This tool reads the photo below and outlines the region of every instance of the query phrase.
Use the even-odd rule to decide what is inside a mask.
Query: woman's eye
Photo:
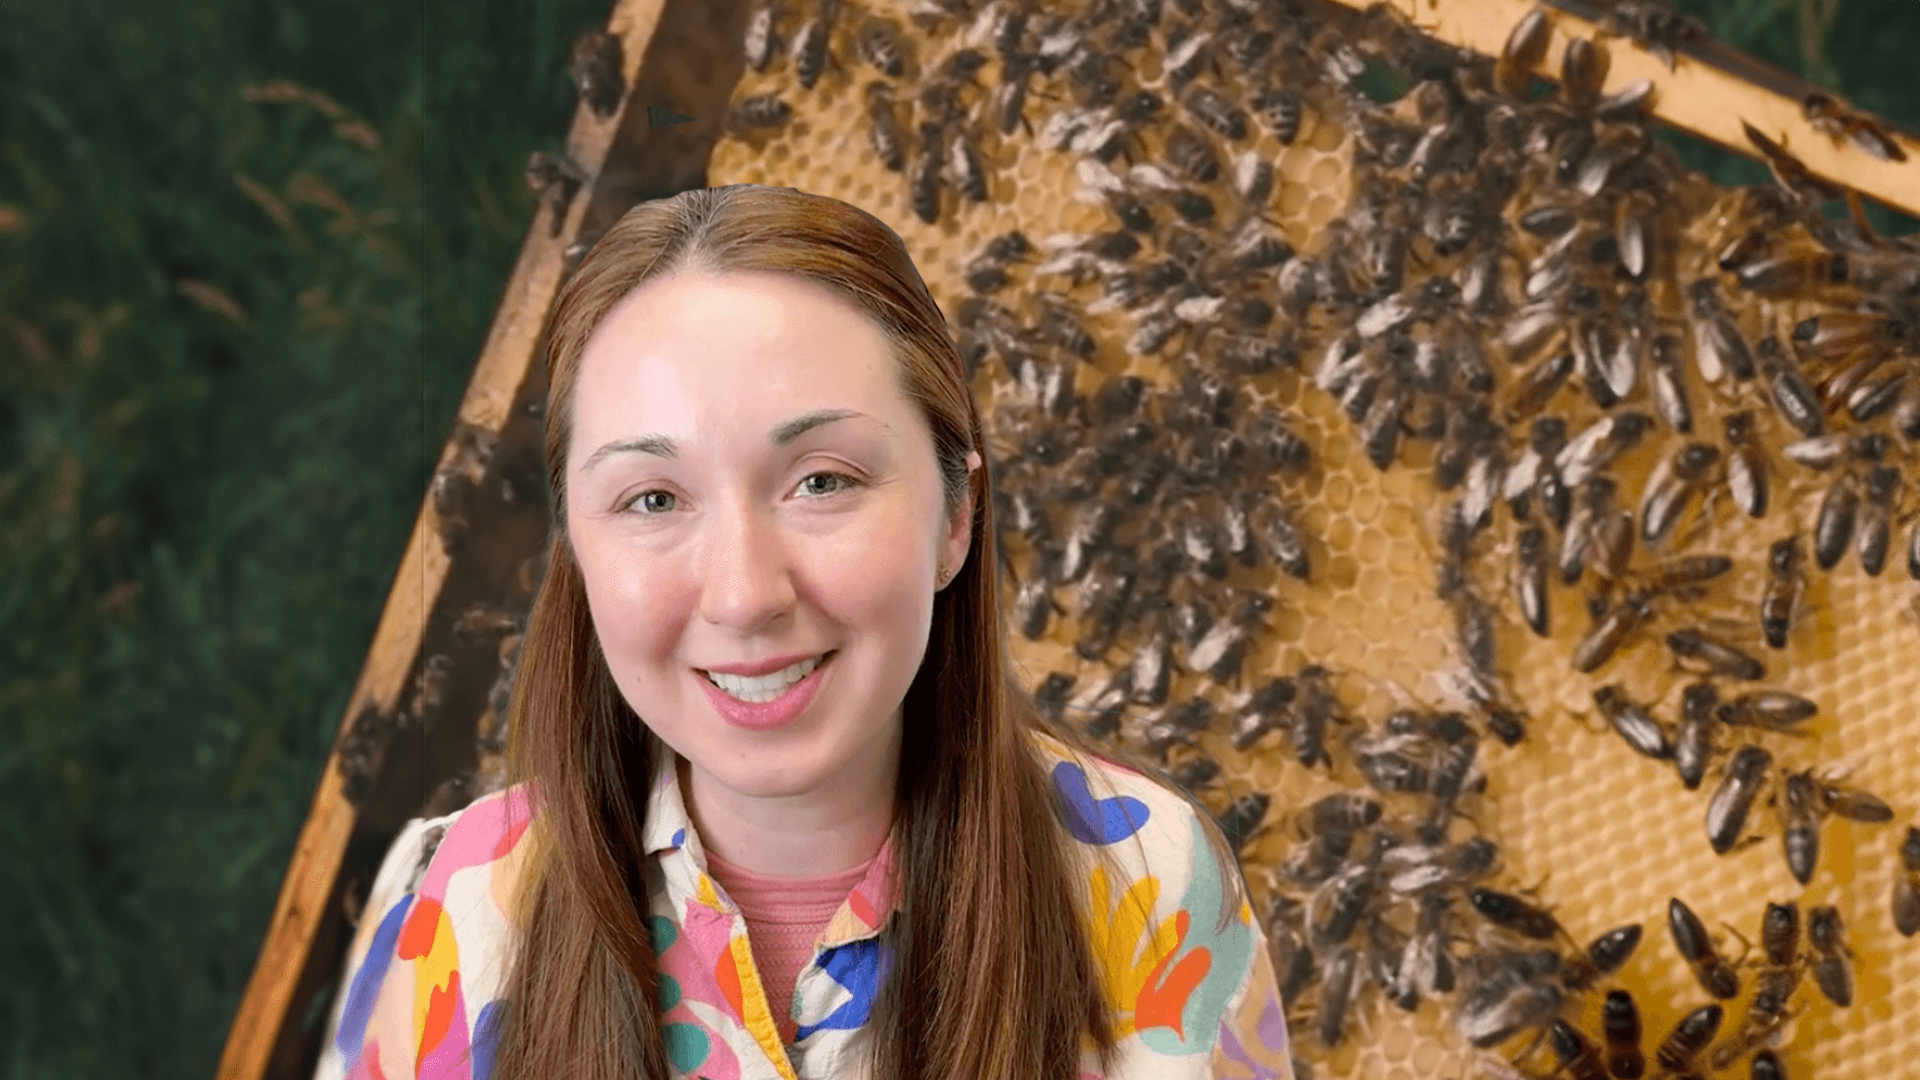
[[[809,474],[802,482],[803,488],[807,482],[818,477],[827,477],[843,482],[844,486],[825,492],[815,492],[819,494],[836,494],[850,489],[858,484],[857,480],[843,473],[825,471]]]
[[[656,516],[669,510],[670,506],[664,507],[656,502],[646,502],[651,497],[673,498],[672,493],[661,489],[650,489],[639,493],[624,502],[620,510],[638,510],[642,516]],[[797,487],[806,489],[809,482],[820,477],[826,477],[838,482],[839,487],[825,492],[814,489],[810,492],[820,498],[844,493],[861,485],[861,481],[847,474],[833,471],[821,471],[806,475]]]

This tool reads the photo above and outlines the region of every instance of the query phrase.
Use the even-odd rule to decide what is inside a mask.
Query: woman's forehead
[[[858,309],[822,286],[783,275],[756,273],[714,274],[702,271],[651,282],[612,310],[583,353],[574,411],[577,434],[581,439],[655,433],[677,441],[698,441],[694,433],[737,421],[758,438],[799,415],[816,410],[850,410],[866,415],[866,430],[903,430],[911,404],[898,389],[898,371],[886,338]],[[861,418],[844,421],[848,427],[862,427]]]
[[[622,299],[609,313],[594,338],[648,336],[706,345],[732,341],[776,341],[787,344],[810,339],[823,329],[882,338],[877,328],[851,300],[827,286],[795,275],[762,271],[716,271],[690,268],[646,283]]]

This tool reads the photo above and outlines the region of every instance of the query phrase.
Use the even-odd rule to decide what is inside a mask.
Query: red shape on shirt
[[[416,896],[415,903],[405,919],[397,944],[395,956],[399,959],[406,960],[425,957],[430,952],[440,919],[442,906],[439,901],[427,896]]]
[[[744,1022],[743,995],[738,967],[734,961],[731,948],[721,951],[715,962],[714,977],[721,992],[731,1007],[736,1018]]]
[[[877,925],[879,920],[876,912],[863,893],[856,889],[849,894],[848,901],[856,915],[862,919],[869,926]]]
[[[1134,1010],[1135,1028],[1141,1030],[1153,1027],[1170,1027],[1184,1041],[1181,1015],[1193,991],[1204,978],[1210,966],[1210,951],[1202,947],[1196,948],[1168,967],[1174,956],[1179,955],[1179,943],[1185,939],[1191,915],[1183,910],[1176,913],[1176,940],[1174,948],[1151,970],[1146,984],[1139,993]]]
[[[449,981],[446,987],[432,987],[429,991],[429,1005],[424,1021],[417,1059],[424,1059],[429,1050],[439,1045],[446,1035],[451,1025],[453,1009],[458,997],[460,974],[457,969],[449,973]]]

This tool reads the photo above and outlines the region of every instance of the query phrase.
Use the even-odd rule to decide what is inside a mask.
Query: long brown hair
[[[510,1003],[492,1071],[497,1079],[670,1077],[657,1010],[656,961],[649,938],[642,820],[657,753],[669,753],[618,693],[593,631],[583,583],[565,531],[565,470],[579,360],[592,331],[619,301],[650,280],[688,268],[785,272],[833,288],[864,311],[891,342],[905,393],[925,411],[943,478],[947,519],[973,500],[970,557],[935,602],[926,659],[903,699],[905,712],[920,719],[904,729],[894,823],[901,909],[882,932],[897,958],[863,1033],[875,1080],[1072,1080],[1086,1046],[1109,1065],[1114,1025],[1080,915],[1084,879],[1065,829],[1065,810],[1026,734],[1040,728],[1072,748],[1164,777],[1145,759],[1046,716],[1014,682],[999,588],[984,428],[947,323],[896,233],[874,216],[838,200],[779,187],[737,185],[686,192],[632,208],[597,242],[563,287],[548,327],[546,445],[552,516],[547,570],[529,616],[510,704],[509,779],[538,791],[537,849],[516,904],[520,943],[502,994]],[[1204,804],[1162,779],[1199,812],[1223,867],[1239,865]],[[976,492],[965,461],[983,451]]]

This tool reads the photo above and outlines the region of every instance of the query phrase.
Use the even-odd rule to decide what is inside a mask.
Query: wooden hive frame
[[[1723,43],[1711,40],[1683,49],[1670,71],[1648,51],[1615,47],[1602,93],[1612,93],[1643,78],[1653,80],[1656,92],[1653,114],[1666,125],[1751,158],[1758,156],[1741,129],[1743,119],[1791,150],[1812,172],[1912,217],[1920,212],[1920,139],[1890,124],[1890,133],[1908,154],[1906,163],[1872,158],[1850,144],[1838,144],[1814,128],[1802,114],[1801,101],[1814,87],[1790,74]],[[1536,73],[1557,80],[1566,43],[1574,37],[1592,39],[1599,30],[1598,18],[1607,0],[1558,0],[1540,5],[1528,0],[1389,0],[1388,5],[1436,40],[1497,58],[1515,24],[1533,7],[1543,6],[1560,28]],[[1362,12],[1373,5],[1371,0],[1333,0]]]
[[[633,203],[706,184],[705,163],[739,70],[709,72],[687,58],[716,52],[697,43],[739,41],[751,4],[745,0],[617,0],[606,26],[622,43],[623,95],[609,115],[578,106],[566,142],[567,153],[591,178],[558,218],[544,202],[528,230],[406,549],[295,849],[251,977],[233,1020],[217,1074],[220,1080],[310,1076],[325,1026],[319,1008],[339,981],[354,908],[405,820],[455,810],[467,796],[461,782],[476,766],[473,716],[487,714],[484,686],[492,681],[493,643],[469,641],[456,626],[459,614],[475,603],[523,612],[536,584],[547,527],[544,498],[492,497],[496,480],[516,481],[523,496],[542,482],[540,409],[546,394],[541,360],[544,324],[564,278],[567,248],[598,235]],[[1659,90],[1655,111],[1663,122],[1751,157],[1738,120],[1743,116],[1789,144],[1813,171],[1907,214],[1920,215],[1920,140],[1896,133],[1912,159],[1904,165],[1870,159],[1819,134],[1799,115],[1797,81],[1712,42],[1702,49],[1719,67],[1684,56],[1671,72],[1640,50],[1616,50],[1606,90],[1649,77]],[[1394,6],[1442,41],[1496,55],[1513,23],[1533,5],[1526,0],[1395,0]],[[658,105],[696,118],[691,122],[651,131],[647,108]],[[1562,0],[1553,16],[1590,35],[1584,4]],[[1557,74],[1563,33],[1537,73]],[[483,531],[491,540],[483,549],[464,540]]]

